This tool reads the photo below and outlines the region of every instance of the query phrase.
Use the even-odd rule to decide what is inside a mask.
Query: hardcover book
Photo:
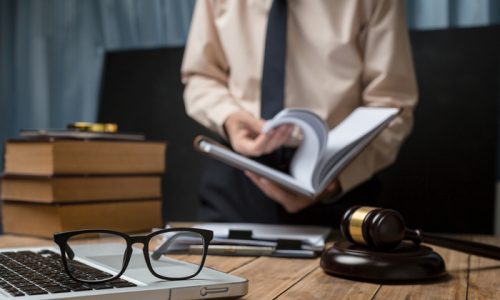
[[[161,200],[143,200],[116,202],[100,202],[61,204],[23,203],[16,201],[4,201],[2,206],[3,220],[3,228],[6,233],[20,234],[52,238],[54,233],[63,231],[93,228],[103,228],[127,232],[149,231],[153,228],[162,226],[161,209]]]
[[[23,201],[45,203],[57,203],[120,200],[146,199],[161,198],[161,176],[133,176],[58,176],[54,177],[26,176],[6,176],[2,178],[0,192],[0,199],[14,201]]]
[[[165,160],[166,144],[161,142],[82,140],[56,139],[26,139],[22,140],[9,140],[5,146],[5,167],[4,172],[8,175],[33,175],[46,176],[76,174],[80,175],[87,174],[162,174],[165,169]]]

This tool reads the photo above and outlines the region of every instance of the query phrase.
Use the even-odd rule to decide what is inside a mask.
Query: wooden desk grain
[[[208,256],[206,266],[247,278],[249,282],[249,293],[241,299],[392,299],[500,299],[500,261],[473,256],[435,246],[432,246],[445,260],[449,278],[438,282],[408,285],[382,285],[354,281],[333,277],[324,273],[319,266],[319,259],[292,259],[261,257],[238,257]],[[42,246],[51,244],[50,240],[6,235],[2,235],[0,239],[0,247]],[[474,240],[500,245],[500,237],[473,236]]]

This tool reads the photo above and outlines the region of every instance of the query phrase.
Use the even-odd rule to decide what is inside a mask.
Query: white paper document
[[[251,223],[200,223],[192,226],[195,227],[214,231],[214,242],[221,241],[228,241],[230,230],[237,231],[251,231],[251,239],[239,240],[248,245],[265,246],[269,246],[276,245],[277,240],[293,240],[302,242],[302,249],[306,249],[310,250],[319,251],[323,250],[326,239],[332,230],[329,227],[315,226],[280,225],[255,224]],[[239,244],[238,240],[233,244]],[[231,242],[235,240],[231,238]]]

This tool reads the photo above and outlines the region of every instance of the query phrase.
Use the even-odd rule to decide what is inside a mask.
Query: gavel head
[[[401,215],[395,210],[370,207],[354,206],[347,210],[344,214],[341,221],[341,232],[344,237],[353,243],[363,245],[382,250],[388,250],[397,246],[405,237],[405,223]]]

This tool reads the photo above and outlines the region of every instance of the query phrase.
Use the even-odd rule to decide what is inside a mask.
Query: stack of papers
[[[201,223],[193,225],[193,227],[214,231],[214,238],[209,248],[209,254],[235,255],[256,256],[262,255],[286,257],[316,257],[324,250],[325,242],[331,231],[329,227],[313,226],[279,225],[272,225],[245,223]]]

